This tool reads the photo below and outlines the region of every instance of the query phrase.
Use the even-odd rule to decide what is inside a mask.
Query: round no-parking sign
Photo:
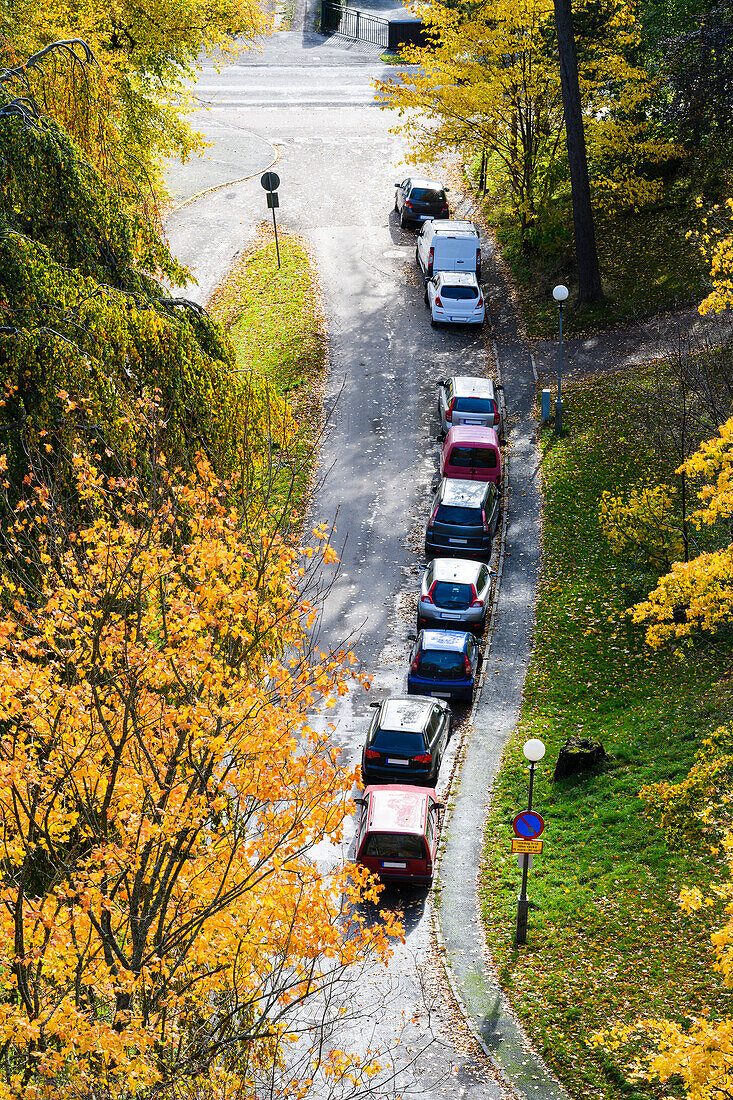
[[[533,839],[539,836],[542,832],[544,828],[544,821],[541,815],[534,811],[527,810],[517,815],[513,820],[513,829],[516,836],[526,839]]]

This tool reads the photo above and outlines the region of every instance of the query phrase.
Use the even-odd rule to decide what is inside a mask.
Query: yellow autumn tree
[[[710,865],[727,864],[728,879],[713,883],[707,891],[686,887],[680,892],[680,906],[687,914],[704,908],[723,907],[722,924],[710,935],[715,958],[713,966],[725,988],[733,988],[733,843],[731,781],[733,770],[733,740],[730,727],[721,727],[703,741],[688,775],[676,785],[664,782],[647,787],[640,792],[672,843],[699,846],[705,840],[711,849]],[[654,1017],[638,1019],[631,1024],[613,1027],[594,1037],[594,1042],[625,1062],[631,1083],[682,1083],[687,1100],[730,1100],[733,1096],[733,1017],[702,1011],[684,1021]]]
[[[306,715],[345,692],[353,658],[347,653],[310,650],[309,578],[333,555],[320,528],[311,547],[297,552],[261,507],[254,525],[242,499],[242,479],[222,481],[201,454],[184,472],[170,469],[161,450],[157,410],[140,409],[148,419],[149,447],[137,468],[115,463],[108,449],[88,450],[82,421],[63,467],[73,469],[73,485],[58,490],[42,450],[4,534],[0,630],[0,1042],[4,1051],[1,1100],[56,1100],[150,1096],[245,1097],[286,1087],[294,1097],[334,1082],[354,1086],[376,1072],[375,1059],[333,1049],[327,1040],[329,1015],[343,1011],[337,992],[356,966],[386,960],[398,924],[364,925],[355,903],[375,895],[373,884],[354,866],[323,868],[312,857],[314,845],[340,842],[356,774],[342,765],[328,735],[313,728]],[[271,456],[262,455],[260,472],[248,480],[266,484]]]
[[[701,629],[712,634],[733,622],[733,545],[729,542],[724,547],[700,554],[688,562],[675,562],[668,573],[662,577],[647,599],[634,607],[632,615],[635,622],[646,624],[646,640],[656,648],[667,641],[687,642]],[[679,469],[689,478],[702,480],[703,484],[699,492],[700,506],[691,513],[691,523],[699,528],[722,527],[730,532],[730,525],[733,520],[733,417],[721,426],[717,436],[705,442]]]
[[[69,130],[98,168],[106,159],[110,176],[122,171],[145,192],[149,180],[160,182],[159,158],[168,155],[186,156],[200,143],[184,117],[193,103],[188,88],[202,53],[228,55],[269,28],[270,22],[258,0],[113,0],[44,0],[17,0],[1,7],[0,39],[5,67],[17,70],[19,80],[28,79],[31,94],[51,117]],[[67,47],[56,51],[51,63],[27,72],[24,65],[30,57],[59,40]]]
[[[699,239],[701,250],[709,263],[713,289],[700,305],[699,310],[701,314],[717,313],[733,307],[733,197],[709,212]]]
[[[421,68],[376,84],[383,103],[404,118],[400,128],[412,143],[411,161],[430,160],[437,154],[459,150],[464,160],[485,150],[490,156],[497,184],[506,188],[524,239],[536,214],[564,176],[565,133],[552,0],[507,0],[463,6],[429,0],[416,6],[431,40],[429,46],[404,48],[403,57]],[[596,198],[610,208],[639,205],[656,196],[660,185],[639,170],[640,163],[666,160],[675,147],[655,135],[645,121],[645,109],[652,91],[648,74],[630,61],[638,45],[639,19],[634,2],[606,4],[601,18],[596,5],[589,23],[597,29],[594,37],[581,40],[579,71]],[[575,10],[580,25],[586,6],[581,1]]]

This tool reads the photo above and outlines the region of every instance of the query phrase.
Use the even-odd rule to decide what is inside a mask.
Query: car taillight
[[[380,759],[382,754],[376,750],[370,749],[365,749],[365,759]]]
[[[493,414],[493,421],[494,425],[499,425],[500,417],[497,404],[492,402]]]
[[[420,754],[413,757],[413,763],[420,763],[429,764],[432,762],[432,758],[430,754]]]
[[[484,510],[482,509],[481,513],[484,530],[488,533],[489,531],[489,524]]]
[[[441,213],[447,213],[449,212],[449,208],[447,204],[445,204],[441,209]]]
[[[480,295],[479,296],[476,307],[477,309],[482,307],[484,303],[483,301],[483,297],[484,296]]]
[[[433,265],[434,261],[434,247],[431,247],[429,251],[428,262],[428,268],[431,274],[432,274]]]
[[[421,595],[420,602],[428,603],[432,605],[434,602],[432,598],[429,594]]]
[[[433,872],[433,864],[431,859],[427,859],[426,864],[426,873],[431,876]]]
[[[436,294],[435,301],[435,305],[436,305],[441,308],[443,307],[442,301],[441,300],[439,294]]]
[[[472,671],[470,662],[468,657],[464,653],[464,668],[466,675],[470,676]]]
[[[410,200],[406,200],[405,203],[405,207],[408,208],[412,209],[412,204]]]
[[[482,608],[484,605],[484,601],[480,598],[476,597],[473,601],[470,606],[473,607]]]
[[[411,665],[411,671],[414,673],[417,673],[420,661],[420,655],[418,654],[414,659]]]
[[[476,268],[477,280],[480,276],[481,264],[481,252],[480,247],[477,247],[476,254]]]
[[[453,408],[454,408],[455,400],[456,399],[452,400],[450,405],[446,412],[446,421],[452,422]]]
[[[428,522],[428,529],[432,528],[436,517],[439,505],[436,506]]]

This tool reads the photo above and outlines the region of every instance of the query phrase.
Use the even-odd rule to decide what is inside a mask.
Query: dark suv
[[[499,525],[500,495],[494,482],[477,482],[451,478],[443,478],[433,501],[425,538],[425,553],[427,557],[437,556],[468,557],[486,560],[490,557],[493,537]]]
[[[409,223],[422,222],[429,219],[440,219],[449,218],[449,207],[446,193],[448,189],[443,186],[440,182],[426,178],[409,178],[395,185],[395,211],[400,214],[400,223],[403,228]]]
[[[451,713],[449,705],[441,700],[415,695],[393,697],[372,705],[376,711],[370,725],[362,758],[362,775],[364,784],[393,782],[435,786],[441,762],[451,731]]]

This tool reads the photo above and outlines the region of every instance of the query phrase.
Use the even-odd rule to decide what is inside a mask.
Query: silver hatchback
[[[442,377],[438,382],[438,414],[440,422],[440,439],[444,438],[450,428],[462,424],[494,428],[503,441],[504,428],[499,399],[499,393],[504,387],[489,378],[466,376]]]
[[[491,603],[494,573],[485,563],[453,558],[435,558],[427,567],[423,576],[420,596],[418,601],[417,622],[417,631],[439,625],[458,630],[471,630],[478,635],[484,633]]]

